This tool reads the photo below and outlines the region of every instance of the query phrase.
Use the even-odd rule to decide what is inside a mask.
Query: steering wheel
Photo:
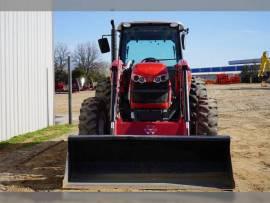
[[[159,60],[153,57],[149,57],[144,59],[140,62],[159,62]]]

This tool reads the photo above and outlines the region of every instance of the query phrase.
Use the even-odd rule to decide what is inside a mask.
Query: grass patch
[[[50,127],[20,135],[14,137],[6,141],[0,142],[0,150],[9,146],[16,145],[22,147],[26,146],[30,146],[56,138],[72,132],[76,130],[77,129],[77,125],[56,125]]]

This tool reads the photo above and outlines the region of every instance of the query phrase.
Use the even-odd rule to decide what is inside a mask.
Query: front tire
[[[198,78],[192,78],[192,81],[190,93],[190,112],[191,116],[190,129],[190,133],[193,135],[205,135],[210,136],[217,135],[217,130],[218,122],[217,103],[215,99],[209,98],[208,99],[207,92],[204,81]]]
[[[109,124],[107,116],[108,114],[106,109],[106,105],[105,101],[101,98],[94,97],[92,98],[85,99],[81,106],[79,120],[79,135],[100,135],[109,134]]]

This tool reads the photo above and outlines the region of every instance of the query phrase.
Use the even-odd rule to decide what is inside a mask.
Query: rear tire
[[[95,96],[98,98],[103,98],[107,105],[106,104],[108,112],[109,112],[110,103],[111,91],[111,83],[110,78],[106,78],[106,79],[102,81],[97,83]]]
[[[207,134],[212,135],[217,135],[218,129],[218,113],[217,100],[213,98],[209,98],[208,103],[209,110],[208,117],[208,127],[209,133]]]
[[[190,93],[190,114],[191,118],[190,127],[190,133],[193,135],[209,135],[207,136],[217,135],[217,120],[218,116],[217,111],[217,104],[216,100],[211,98],[211,99],[207,97],[207,92],[204,81],[198,78],[192,78],[192,81]]]
[[[110,111],[111,95],[111,82],[109,77],[106,78],[106,79],[97,83],[95,96],[98,98],[101,98],[105,103],[107,114],[107,116],[106,114],[108,121],[110,118]]]
[[[84,100],[81,106],[79,120],[79,135],[96,135],[109,134],[109,128],[107,115],[108,115],[106,108],[106,104],[102,98],[98,98],[94,97],[93,98],[89,98]]]

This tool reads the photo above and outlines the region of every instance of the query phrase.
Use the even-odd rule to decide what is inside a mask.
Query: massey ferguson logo
[[[152,135],[156,134],[157,130],[156,126],[152,125],[146,125],[146,128],[145,126],[144,130],[147,135]]]

